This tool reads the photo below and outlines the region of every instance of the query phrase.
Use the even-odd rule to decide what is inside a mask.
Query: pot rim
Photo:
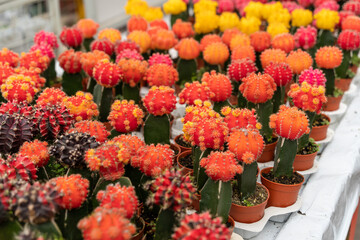
[[[327,114],[321,113],[320,115],[324,116],[329,122],[330,123],[326,125],[316,126],[312,126],[312,128],[318,128],[329,127],[331,123],[331,119]]]
[[[145,228],[145,224],[146,224],[145,220],[140,216],[138,216],[138,218],[142,224],[142,226],[141,230],[131,237],[133,238],[137,237],[139,235],[144,232]]]
[[[183,152],[182,152],[178,155],[176,160],[178,165],[179,165],[180,168],[183,168],[188,169],[193,171],[193,169],[189,168],[186,167],[181,164],[180,163],[179,161],[181,156],[182,158],[186,153],[186,156],[191,154],[192,152],[191,150],[187,150]]]
[[[269,182],[275,185],[286,187],[298,187],[302,185],[304,183],[305,179],[303,175],[296,171],[292,171],[295,172],[301,176],[302,178],[302,182],[295,184],[290,185],[286,184],[277,183],[267,179],[266,178],[262,176],[262,174],[264,171],[273,169],[273,167],[268,167],[263,169],[262,169],[260,173],[261,180],[263,180],[264,178],[264,180]]]
[[[191,150],[191,146],[190,148],[188,147],[183,146],[179,145],[176,141],[179,137],[183,135],[183,133],[178,135],[174,138],[174,144],[179,146],[181,149],[181,147],[188,150],[185,151]]]
[[[247,208],[249,209],[254,208],[258,208],[263,205],[266,205],[270,197],[270,193],[268,189],[267,189],[265,185],[262,184],[257,182],[256,184],[259,185],[265,189],[267,193],[267,197],[265,201],[257,205],[251,206],[245,206],[239,205],[235,203],[232,202],[232,206],[233,205],[239,208]]]
[[[296,157],[301,156],[308,156],[317,155],[318,151],[317,152],[308,154],[296,154]]]

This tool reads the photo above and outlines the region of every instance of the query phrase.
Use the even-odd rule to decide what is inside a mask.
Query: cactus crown
[[[164,50],[168,50],[176,45],[178,41],[175,36],[174,32],[170,30],[160,29],[159,29],[154,36],[153,35],[152,41],[154,45],[155,49]]]
[[[127,219],[125,218],[123,210],[119,209],[110,209],[98,207],[94,211],[91,215],[80,220],[77,226],[82,232],[84,240],[105,239],[115,239],[130,240],[132,236],[136,231],[136,227]]]
[[[18,178],[28,182],[38,179],[36,174],[37,170],[35,167],[34,163],[26,156],[21,155],[17,155],[15,156],[10,156],[5,160],[0,158],[0,175],[7,175],[8,180],[9,179],[14,179]]]
[[[288,33],[282,33],[284,34],[279,34],[275,36],[272,40],[271,44],[274,49],[280,49],[287,53],[291,52],[295,47],[295,41],[293,35],[292,35]]]
[[[216,42],[212,43],[207,46],[206,47],[203,52],[203,57],[206,62],[212,65],[214,65],[223,64],[229,57],[229,51],[227,45],[221,42]]]
[[[34,96],[38,91],[39,90],[35,87],[35,83],[31,77],[22,75],[23,74],[15,74],[8,77],[4,84],[1,85],[1,89],[2,95],[6,100],[20,103],[21,102],[25,102],[29,103],[32,102]]]
[[[248,75],[257,71],[258,70],[254,62],[248,58],[243,59],[237,60],[236,60],[229,64],[227,72],[230,79],[233,81],[241,82],[243,78],[247,77]]]
[[[270,47],[271,43],[271,36],[268,32],[262,31],[258,31],[256,32],[251,34],[250,37],[251,44],[255,50],[257,52],[261,52]]]
[[[230,231],[222,222],[221,218],[217,218],[213,219],[212,218],[209,212],[205,212],[200,214],[195,213],[190,215],[186,215],[181,222],[179,227],[175,229],[175,231],[172,237],[175,240],[195,239],[199,239],[203,238],[211,240],[225,240],[230,239],[231,235]]]
[[[132,157],[136,156],[138,149],[139,149],[145,145],[144,141],[142,141],[139,137],[132,135],[127,135],[123,134],[121,135],[116,137],[111,140],[114,141],[114,142],[123,144],[129,151],[131,157]]]
[[[148,32],[136,30],[128,34],[127,39],[128,39],[136,43],[140,48],[140,53],[144,53],[150,48],[151,42],[152,41],[150,36]]]
[[[180,92],[179,97],[179,104],[195,105],[195,100],[207,101],[214,97],[215,94],[213,93],[205,82],[200,83],[197,81],[190,83],[185,83],[185,88]]]
[[[337,41],[338,45],[343,49],[352,51],[358,49],[360,46],[360,35],[357,31],[351,30],[343,30],[339,35]]]
[[[178,39],[180,39],[194,36],[195,32],[194,31],[191,23],[189,22],[183,22],[182,19],[177,19],[173,25],[172,28],[172,30]]]
[[[229,137],[227,141],[228,145],[228,149],[235,154],[236,158],[240,161],[244,162],[246,164],[250,164],[258,159],[261,155],[264,147],[264,143],[263,138],[258,130],[251,127],[246,128],[236,129],[231,132]]]
[[[104,143],[107,139],[107,138],[110,134],[110,132],[106,130],[106,128],[104,124],[98,121],[93,121],[85,120],[75,123],[75,124],[74,128],[70,129],[69,132],[80,132],[87,133],[96,138],[96,142],[97,141],[100,143]]]
[[[148,93],[143,100],[145,106],[148,112],[153,115],[157,116],[161,116],[165,114],[170,114],[176,107],[176,98],[174,94],[175,90],[167,86],[158,86],[160,87],[152,86]]]
[[[133,32],[131,31],[137,30],[146,31],[148,27],[148,23],[142,16],[138,16],[134,15],[128,20],[127,24],[127,28],[128,32]]]
[[[257,118],[255,109],[250,110],[245,108],[241,109],[237,108],[233,109],[230,107],[226,106],[221,109],[221,113],[224,117],[224,122],[228,124],[227,125],[230,131],[231,131],[237,128],[245,128],[250,127],[258,129],[261,129],[261,124],[257,122]]]
[[[50,46],[53,48],[58,48],[58,44],[56,35],[55,34],[51,32],[47,32],[43,30],[42,30],[35,34],[34,39],[34,43],[39,45],[41,44],[45,44]]]
[[[311,66],[309,69],[305,70],[300,74],[299,78],[299,82],[300,84],[303,82],[307,82],[311,85],[320,86],[325,86],[325,84],[327,80],[322,70],[318,69],[313,69]]]
[[[150,200],[151,203],[159,205],[164,209],[171,209],[175,211],[175,212],[187,207],[191,204],[196,189],[193,185],[191,181],[189,176],[182,176],[179,170],[171,169],[165,171],[162,175],[158,177],[154,180],[149,183],[149,188],[153,193]]]
[[[29,69],[32,67],[41,69],[42,72],[47,69],[48,66],[50,62],[50,60],[48,56],[42,54],[40,50],[36,50],[28,53],[21,53],[21,56],[19,60],[20,66],[21,67],[23,67]]]
[[[96,148],[90,149],[86,152],[85,158],[85,162],[87,163],[88,168],[92,171],[99,171],[102,176],[107,180],[111,180],[113,181],[118,179],[122,177],[125,172],[124,168],[124,164],[128,163],[130,159],[130,152],[128,148],[123,144],[119,142],[109,141]]]
[[[36,44],[31,47],[29,51],[30,52],[36,51],[40,51],[41,55],[46,56],[51,60],[55,58],[55,53],[52,47],[51,46],[46,44],[47,43],[44,43],[40,44]]]
[[[112,28],[108,28],[101,30],[98,35],[98,39],[102,39],[106,38],[112,42],[114,44],[116,43],[114,42],[121,40],[121,32],[119,30]]]
[[[81,45],[83,41],[82,33],[81,32],[78,28],[74,27],[69,28],[64,26],[59,38],[61,42],[68,48],[73,48],[77,47]]]
[[[200,53],[200,46],[198,42],[195,39],[191,38],[183,38],[175,47],[175,48],[178,52],[179,58],[183,59],[188,60],[194,59],[198,57]]]
[[[92,38],[96,33],[99,26],[100,25],[91,19],[81,19],[76,23],[76,27],[81,31],[84,38]]]
[[[58,57],[59,65],[63,68],[65,72],[72,74],[78,73],[82,70],[81,65],[82,52],[78,51],[76,52],[72,49],[65,51]]]
[[[19,59],[19,55],[16,53],[6,48],[3,48],[0,52],[0,62],[3,63],[7,63],[12,67],[16,67],[18,65]]]
[[[210,91],[214,93],[213,97],[211,99],[212,101],[217,102],[221,102],[226,100],[231,96],[232,88],[231,82],[228,77],[222,74],[218,73],[216,73],[213,69],[210,73],[206,72],[203,75],[201,81],[207,83],[207,84],[210,89]]]
[[[142,61],[134,59],[127,59],[121,58],[117,63],[118,65],[121,69],[123,73],[123,77],[122,81],[127,84],[131,87],[135,87],[143,78],[146,72],[148,65],[147,61]]]
[[[140,109],[138,105],[135,104],[133,100],[128,101],[126,100],[117,100],[112,104],[111,109],[111,111],[108,118],[112,127],[113,127],[119,132],[126,133],[134,131],[138,128],[138,126],[142,124],[144,115],[144,112]]]
[[[109,60],[105,59],[98,61],[98,63],[94,66],[93,73],[93,77],[97,82],[99,84],[104,87],[111,88],[115,86],[119,83],[123,76],[123,74],[121,68],[117,65],[113,63],[109,62]]]
[[[96,148],[99,144],[95,138],[86,133],[73,132],[71,133],[66,133],[58,137],[50,148],[50,154],[55,157],[58,162],[64,165],[74,168],[82,168],[86,166],[84,159],[85,153],[88,149]]]
[[[135,50],[139,53],[140,53],[140,49],[138,44],[130,40],[125,40],[127,41],[117,41],[115,44],[115,51],[116,55],[120,54],[123,50],[127,49],[131,50]]]
[[[276,85],[274,79],[268,74],[263,74],[259,73],[259,74],[252,73],[247,77],[242,80],[243,83],[240,85],[239,89],[244,97],[249,101],[256,104],[260,103],[264,103],[272,98],[276,89]]]
[[[168,64],[157,64],[153,65],[147,69],[146,74],[144,78],[149,84],[151,86],[168,86],[170,87],[175,84],[176,81],[178,81],[178,71],[172,66],[166,65]]]
[[[138,207],[138,201],[135,190],[134,186],[125,187],[127,186],[122,186],[118,183],[112,184],[107,185],[106,189],[98,192],[96,198],[100,202],[100,206],[105,208],[112,209],[123,209],[125,212],[125,218],[131,219],[134,215]]]
[[[286,59],[286,62],[290,67],[294,74],[300,74],[302,71],[307,69],[311,67],[313,63],[313,60],[309,53],[306,52],[300,49],[297,49],[297,50],[290,52]]]
[[[296,47],[300,47],[306,50],[311,48],[315,45],[317,37],[317,32],[316,28],[313,27],[309,25],[306,27],[301,26],[301,27],[297,29],[296,33],[294,35],[295,43]]]
[[[327,99],[325,96],[325,87],[320,85],[321,86],[313,86],[308,83],[305,81],[303,82],[302,82],[300,86],[297,84],[292,84],[289,93],[288,91],[288,96],[291,97],[293,102],[295,106],[305,111],[315,112],[319,114],[323,104],[326,103]]]
[[[113,54],[114,50],[114,44],[106,38],[103,39],[93,40],[90,46],[91,50],[92,51],[96,50],[101,51],[105,53],[110,56]]]
[[[173,66],[173,62],[170,56],[171,55],[158,53],[153,53],[150,57],[148,61],[150,67],[151,66],[158,64],[165,64],[171,66]]]
[[[272,62],[278,63],[281,62],[285,62],[286,60],[286,54],[283,50],[279,49],[267,49],[263,51],[260,56],[262,67],[264,68]]]
[[[61,208],[72,210],[70,209],[79,208],[86,199],[88,193],[89,183],[88,179],[82,178],[80,174],[72,174],[68,176],[62,176],[54,178],[49,181],[54,184],[56,190],[60,196],[57,201]]]
[[[46,80],[45,78],[41,77],[41,70],[38,68],[34,68],[32,67],[28,69],[23,67],[21,67],[15,69],[15,73],[30,77],[36,89],[40,90],[41,88],[45,86]]]
[[[5,83],[5,82],[7,78],[15,73],[15,70],[8,64],[10,63],[4,62],[0,62],[0,87],[1,85],[1,84]]]
[[[57,88],[45,88],[38,97],[38,98],[36,101],[36,105],[39,106],[53,105],[57,105],[61,104],[61,103],[66,96],[66,94],[61,90]]]
[[[292,79],[293,75],[292,73],[292,69],[290,67],[287,63],[275,63],[271,62],[264,70],[264,73],[266,73],[270,75],[274,80],[277,86],[284,86],[288,84]]]
[[[143,61],[144,59],[142,55],[136,50],[132,49],[124,49],[117,55],[116,59],[116,63],[117,63],[122,59],[131,59]]]
[[[239,33],[232,37],[232,39],[230,41],[230,49],[233,51],[236,47],[241,46],[250,46],[250,37],[247,35],[243,33]]]
[[[19,151],[19,155],[25,156],[37,167],[41,167],[46,165],[50,158],[50,157],[48,149],[48,143],[46,142],[42,142],[36,139],[34,141],[30,142],[26,142],[20,147]]]
[[[252,46],[246,45],[244,46],[238,46],[232,51],[231,58],[232,61],[244,59],[248,58],[252,61],[255,62],[256,58],[254,49]]]
[[[287,139],[294,140],[299,139],[303,134],[307,134],[311,131],[308,126],[309,125],[309,121],[305,113],[296,107],[288,107],[281,104],[279,112],[270,116],[270,127],[274,129],[277,134],[282,137]]]
[[[94,67],[100,60],[105,59],[110,60],[110,57],[105,52],[97,50],[93,50],[93,51],[85,53],[84,52],[81,56],[81,61],[80,59],[82,69],[91,77],[93,76],[93,69]]]
[[[93,100],[93,98],[92,94],[79,91],[73,96],[69,97],[65,97],[62,103],[70,112],[74,117],[76,121],[88,120],[99,115],[99,112],[96,104]]]
[[[319,68],[329,69],[333,69],[339,66],[340,66],[341,62],[342,62],[343,54],[341,50],[338,47],[334,46],[326,46],[319,49],[318,49],[316,53],[315,58],[316,63]]]
[[[204,168],[206,173],[214,182],[219,180],[224,182],[228,182],[234,178],[236,174],[241,174],[243,171],[242,167],[238,163],[233,153],[229,151],[224,152],[213,152],[207,157],[200,160],[200,166]]]
[[[161,173],[172,166],[173,162],[174,153],[170,146],[168,145],[156,144],[158,145],[150,144],[152,145],[147,145],[143,147],[138,150],[137,156],[133,157],[131,161],[131,166],[138,168],[145,174],[154,178],[158,177]]]

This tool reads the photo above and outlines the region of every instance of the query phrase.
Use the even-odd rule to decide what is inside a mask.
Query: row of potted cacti
[[[230,239],[235,221],[249,223],[261,220],[267,206],[285,207],[294,204],[305,178],[296,172],[312,168],[318,149],[317,141],[326,138],[326,132],[317,133],[319,126],[329,126],[330,120],[321,110],[332,111],[338,109],[343,91],[347,90],[352,74],[348,70],[358,64],[357,56],[360,43],[358,2],[352,1],[340,5],[333,1],[315,2],[308,5],[303,2],[246,2],[227,0],[214,1],[203,0],[186,3],[181,0],[170,0],[162,6],[166,14],[172,14],[170,27],[164,20],[161,9],[148,7],[144,0],[129,0],[125,10],[132,15],[127,25],[127,40],[121,41],[121,32],[116,29],[104,29],[95,36],[99,25],[90,19],[82,19],[74,27],[65,27],[58,38],[68,49],[58,56],[57,60],[64,71],[61,80],[56,77],[54,51],[58,46],[56,34],[43,31],[36,34],[30,52],[19,55],[7,49],[0,51],[0,79],[2,96],[0,110],[0,208],[0,227],[10,240],[16,235],[21,239],[51,238],[56,239],[197,239]],[[171,114],[178,104],[186,104],[182,134],[171,141]],[[257,162],[274,162],[273,167],[259,170]],[[176,49],[178,58],[173,60],[168,53],[170,49]],[[188,206],[201,213],[186,215]],[[140,98],[140,90],[148,89],[144,98]],[[262,184],[256,182],[259,174]]]

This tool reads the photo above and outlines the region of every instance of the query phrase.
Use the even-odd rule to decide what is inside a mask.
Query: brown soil
[[[173,146],[169,147],[174,151],[174,155],[177,155],[179,152],[177,147],[171,147]]]
[[[303,177],[299,174],[295,172],[291,177],[283,176],[278,178],[274,176],[272,171],[268,172],[270,173],[263,173],[262,176],[267,179],[273,182],[283,184],[289,185],[293,185],[301,183],[303,181]]]
[[[328,125],[330,124],[328,120],[325,116],[321,115],[315,119],[312,125],[313,127],[316,126],[321,126]]]
[[[245,206],[253,206],[258,205],[262,203],[267,200],[268,195],[266,190],[262,187],[258,185],[256,187],[255,193],[254,195],[249,197],[246,199],[241,200],[240,193],[239,194],[238,188],[234,187],[233,190],[232,202],[238,205]]]
[[[277,141],[278,137],[276,137],[272,136],[271,139],[266,139],[264,136],[264,140],[265,144],[269,144],[273,143]]]
[[[297,154],[304,155],[313,154],[311,153],[316,153],[319,149],[319,147],[314,141],[310,140],[307,146],[298,151]]]
[[[183,136],[180,136],[180,137],[176,139],[176,143],[181,146],[188,148],[192,148],[191,147],[190,143],[186,142],[183,138]]]
[[[193,161],[192,154],[190,154],[184,157],[179,159],[180,164],[187,168],[193,169]]]

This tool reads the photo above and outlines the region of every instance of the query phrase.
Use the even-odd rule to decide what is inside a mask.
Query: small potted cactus
[[[76,28],[81,32],[84,39],[83,40],[83,45],[86,51],[89,52],[90,50],[90,45],[93,40],[94,42],[94,35],[96,34],[98,27],[99,29],[99,24],[94,21],[91,19],[80,19],[76,24]]]
[[[215,97],[215,95],[211,90],[206,82],[201,82],[195,81],[191,83],[185,83],[185,87],[184,88],[179,94],[179,103],[181,104],[185,104],[188,106],[194,106],[196,100],[201,100],[202,102],[206,101],[210,101],[211,98]]]
[[[93,102],[93,98],[92,94],[83,92],[81,91],[77,91],[79,92],[76,92],[75,96],[67,97],[63,98],[61,105],[66,107],[69,111],[70,113],[73,117],[75,121],[90,120],[95,117],[99,115],[98,107],[94,101]]]
[[[266,168],[261,171],[261,181],[270,192],[270,197],[268,201],[268,206],[285,207],[292,205],[296,202],[298,193],[304,181],[304,177],[293,170],[293,164],[297,151],[298,139],[304,135],[309,133],[309,121],[305,113],[295,107],[288,107],[282,104],[278,113],[271,115],[270,120],[270,127],[274,129],[279,136],[279,140],[275,151],[274,168]]]
[[[254,48],[256,56],[256,60],[255,62],[257,67],[259,71],[262,71],[263,69],[261,61],[261,57],[260,57],[262,52],[267,49],[270,48],[271,44],[271,41],[272,37],[268,32],[264,31],[258,31],[251,34],[250,35],[250,42],[252,47]]]
[[[60,65],[64,70],[64,72],[62,78],[62,86],[65,93],[69,95],[73,95],[78,91],[84,90],[83,89],[82,80],[83,78],[81,72],[82,70],[80,61],[81,61],[82,52],[78,51],[79,52],[76,52],[72,49],[63,52],[58,58],[59,63]]]
[[[83,41],[83,36],[81,30],[79,29],[75,26],[76,27],[63,27],[63,29],[59,37],[63,45],[69,49],[73,49],[76,51],[80,51]]]
[[[221,42],[213,42],[205,47],[203,50],[203,57],[205,61],[208,65],[211,70],[215,70],[217,72],[221,72],[221,71],[224,67],[225,62],[229,59],[229,50],[226,44],[225,44]]]

